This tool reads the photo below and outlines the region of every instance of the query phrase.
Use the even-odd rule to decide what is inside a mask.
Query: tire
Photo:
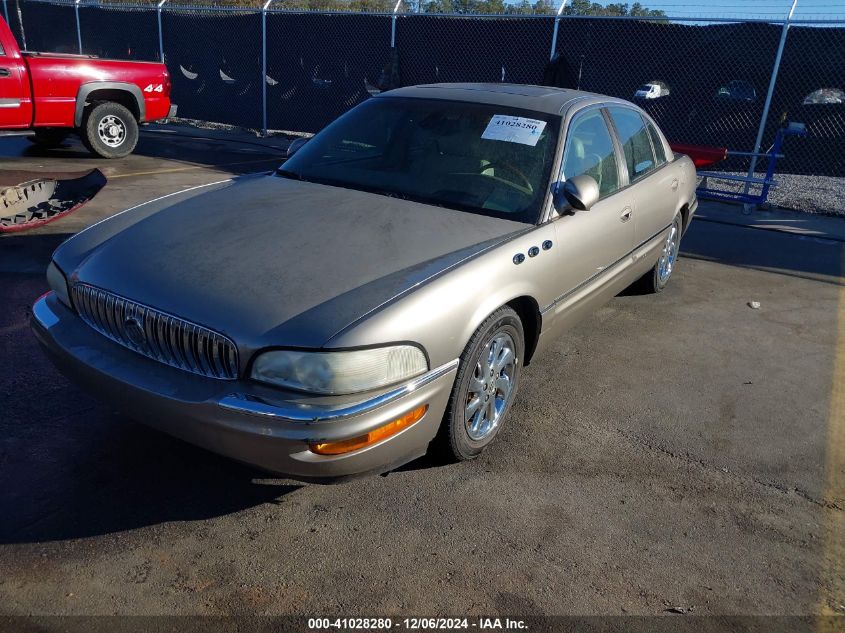
[[[138,124],[133,114],[124,106],[113,102],[100,102],[88,111],[83,121],[81,136],[87,149],[93,153],[104,158],[119,158],[129,155],[134,149],[138,140]]]
[[[505,305],[489,316],[473,335],[461,355],[459,367],[452,393],[435,444],[438,453],[447,461],[464,461],[476,458],[496,437],[504,424],[516,394],[525,348],[523,326],[516,312]],[[500,354],[506,346],[512,355],[511,362],[506,362],[497,368],[485,367],[484,360],[491,352],[495,355]],[[489,372],[499,372],[499,377],[507,379],[509,388],[505,394],[503,383],[490,381]],[[479,406],[473,411],[468,405],[478,400]],[[493,408],[484,404],[486,398],[492,398]],[[488,380],[479,380],[481,370]]]
[[[29,137],[30,142],[40,147],[47,148],[53,148],[60,147],[71,133],[71,130],[52,128],[36,129],[34,136]]]
[[[680,243],[683,232],[683,220],[679,213],[673,221],[659,257],[653,268],[641,278],[636,284],[639,290],[645,294],[662,292],[668,283],[677,263]]]

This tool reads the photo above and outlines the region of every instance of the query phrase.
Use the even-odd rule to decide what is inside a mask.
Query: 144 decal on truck
[[[164,91],[163,84],[149,84],[142,90],[145,92],[156,92],[160,93]]]

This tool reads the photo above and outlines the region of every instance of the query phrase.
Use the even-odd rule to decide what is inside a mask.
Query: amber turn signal
[[[338,455],[361,449],[388,438],[411,426],[421,419],[428,409],[428,405],[423,405],[384,425],[366,434],[341,441],[310,444],[309,449],[316,454],[325,455]]]

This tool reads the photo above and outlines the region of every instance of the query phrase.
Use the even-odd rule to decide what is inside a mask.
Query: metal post
[[[773,95],[785,45],[790,22],[794,13],[798,0],[793,0],[790,10],[783,26],[776,57],[774,63],[758,131],[753,152],[757,155],[760,151]],[[753,177],[758,158],[755,154],[751,159],[750,167],[747,175],[749,179]],[[751,181],[746,181],[744,193],[748,194],[751,186]]]
[[[7,0],[3,0],[4,14],[7,25],[11,25],[9,18],[7,2]]]
[[[163,42],[162,17],[162,9],[167,0],[161,0],[157,5],[158,38],[159,44],[160,62],[163,63],[165,62]]]
[[[393,11],[392,20],[391,43],[391,49],[395,48],[396,30],[397,13],[402,2],[402,0],[397,0],[396,4]]]
[[[81,56],[82,52],[82,43],[80,22],[79,11],[79,4],[81,0],[75,0],[74,9],[75,7],[75,12],[76,24],[78,40],[78,52]]]
[[[262,8],[262,75],[261,79],[262,89],[262,136],[266,137],[268,135],[267,78],[267,37],[266,20],[268,7],[274,0],[267,0]]]
[[[550,54],[550,60],[554,57],[556,50],[557,41],[558,37],[559,23],[561,18],[562,12],[566,6],[567,0],[562,0],[562,1],[556,15]]]

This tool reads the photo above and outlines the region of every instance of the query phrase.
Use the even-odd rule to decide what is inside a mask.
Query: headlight
[[[324,352],[307,352],[283,350],[266,352],[259,355],[253,363],[251,377],[256,380],[293,389],[320,394],[348,394],[370,390],[404,381],[426,372],[428,367],[424,353],[419,348],[409,345],[396,346],[350,351]]]
[[[72,307],[71,301],[69,295],[67,280],[61,270],[51,261],[48,267],[46,276],[49,287],[55,292],[60,301],[68,307]]]

